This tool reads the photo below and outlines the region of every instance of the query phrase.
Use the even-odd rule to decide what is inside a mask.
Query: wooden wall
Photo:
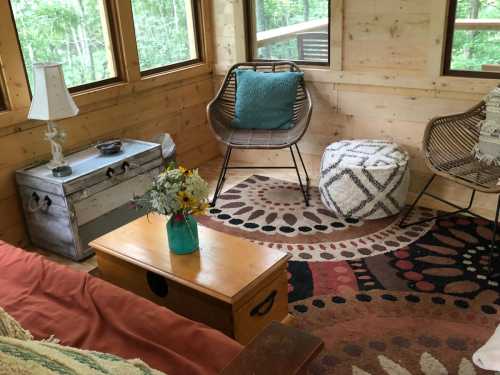
[[[421,141],[427,123],[432,117],[466,110],[476,103],[500,81],[478,79],[445,77],[441,76],[441,64],[447,5],[447,0],[332,0],[332,67],[328,69],[316,68],[305,68],[307,81],[314,100],[314,112],[310,129],[301,143],[302,150],[307,154],[307,160],[312,172],[317,176],[319,168],[319,159],[325,146],[337,140],[349,138],[374,138],[391,139],[403,146],[411,154],[412,180],[410,200],[430,175],[424,164],[421,152]],[[242,0],[227,1],[215,0],[214,5],[216,41],[216,68],[215,87],[219,84],[222,76],[229,66],[235,62],[245,60]],[[458,203],[465,203],[467,191],[452,184],[441,182],[435,185],[435,191]],[[266,156],[262,153],[242,152],[235,154],[239,160],[250,162],[265,161],[275,163],[277,159],[288,160],[288,155],[270,151]],[[495,197],[480,195],[476,209],[484,214],[491,215],[496,203]]]
[[[219,151],[206,123],[205,108],[212,95],[212,76],[208,74],[170,86],[163,86],[143,92],[135,93],[116,99],[101,102],[81,108],[82,114],[77,117],[61,121],[59,125],[67,131],[66,150],[78,149],[102,140],[117,137],[127,137],[147,140],[164,132],[170,133],[176,141],[179,161],[191,167],[218,156]],[[17,197],[14,175],[15,170],[35,162],[49,158],[50,149],[44,138],[45,124],[26,122],[0,130],[0,239],[15,243],[19,243],[26,238],[21,209]]]
[[[201,0],[201,17],[200,26],[204,35],[202,52],[203,62],[154,75],[142,77],[139,71],[138,56],[133,26],[131,3],[125,0],[114,0],[113,13],[117,21],[115,26],[120,30],[119,64],[123,73],[121,82],[78,93],[74,97],[80,111],[79,116],[58,122],[67,132],[67,139],[64,145],[65,153],[90,146],[98,141],[118,137],[126,137],[148,140],[156,135],[167,132],[172,135],[177,145],[178,158],[182,163],[192,168],[219,155],[218,147],[207,125],[205,111],[206,105],[213,95],[213,67],[211,31],[211,0]],[[28,85],[7,1],[0,1],[0,89],[8,95],[9,110],[0,112],[0,239],[17,244],[23,244],[27,239],[19,200],[17,194],[14,174],[15,170],[50,158],[50,146],[44,139],[46,123],[26,120],[30,99]]]
[[[420,143],[427,121],[433,116],[467,110],[499,82],[488,80],[442,77],[440,71],[447,0],[332,0],[332,68],[306,68],[306,78],[314,100],[315,109],[310,129],[301,144],[311,171],[317,176],[320,156],[327,143],[346,138],[377,138],[392,139],[402,145],[412,156],[412,191],[416,192],[428,176],[420,151]],[[207,57],[208,64],[189,73],[185,72],[144,82],[137,76],[137,82],[76,98],[82,114],[61,122],[68,134],[65,150],[76,150],[103,139],[120,136],[147,139],[161,132],[171,132],[178,146],[179,158],[190,167],[217,156],[221,152],[206,126],[205,107],[229,66],[246,59],[242,0],[212,0],[213,23],[205,22],[204,31],[215,43],[215,77],[212,73],[211,57]],[[45,123],[26,121],[26,83],[19,65],[19,56],[5,52],[17,48],[6,24],[0,25],[0,67],[12,104],[18,107],[0,114],[0,238],[16,244],[26,239],[20,207],[15,189],[14,170],[49,157],[49,145],[44,141]],[[236,159],[251,162],[274,162],[278,159],[288,160],[288,156],[278,152],[258,153],[236,153]],[[438,192],[460,204],[466,200],[466,191],[448,183],[435,184]],[[480,212],[491,214],[493,199],[480,195],[477,207]],[[124,48],[127,69],[136,65],[136,51]]]

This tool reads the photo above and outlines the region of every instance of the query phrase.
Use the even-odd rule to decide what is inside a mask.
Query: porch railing
[[[500,31],[500,19],[457,19],[455,23],[455,30],[466,30],[473,31],[471,30],[480,31]],[[500,64],[482,64],[482,71],[487,72],[500,72]]]
[[[294,38],[300,33],[318,31],[323,30],[327,30],[328,26],[328,19],[321,19],[319,20],[314,20],[287,26],[268,30],[257,33],[256,44],[257,42],[257,47],[262,47],[278,42]]]

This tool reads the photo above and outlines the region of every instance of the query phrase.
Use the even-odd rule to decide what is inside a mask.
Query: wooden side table
[[[16,178],[22,203],[29,236],[32,243],[39,248],[52,251],[74,260],[81,260],[93,254],[88,244],[93,239],[145,214],[130,207],[130,201],[134,195],[142,195],[150,185],[154,176],[160,173],[163,167],[161,148],[159,144],[135,140],[123,140],[123,150],[119,153],[107,156],[102,155],[93,147],[70,155],[66,158],[74,173],[66,177],[54,177],[45,164],[28,167],[17,171]]]
[[[169,251],[164,217],[152,214],[147,217],[142,217],[91,242],[91,246],[95,249],[99,268],[104,279],[153,301],[191,319],[199,321],[219,330],[245,344],[249,341],[273,320],[282,321],[288,314],[288,291],[287,262],[290,257],[286,252],[260,247],[244,239],[199,226],[200,250],[190,255],[175,255]]]

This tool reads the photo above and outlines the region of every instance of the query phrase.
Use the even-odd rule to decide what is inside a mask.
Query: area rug
[[[402,229],[397,225],[401,217],[362,222],[354,219],[337,218],[323,207],[317,188],[312,188],[310,207],[305,207],[298,184],[261,176],[252,176],[223,193],[207,217],[199,218],[202,225],[246,238],[265,247],[286,250],[293,256],[288,266],[289,278],[289,310],[296,318],[296,326],[323,338],[325,349],[311,366],[311,373],[316,374],[398,375],[419,374],[433,375],[450,374],[488,374],[471,363],[471,354],[490,337],[500,320],[500,300],[498,280],[487,276],[488,243],[492,233],[492,222],[459,216]],[[416,221],[435,215],[431,210],[417,209],[409,220]]]

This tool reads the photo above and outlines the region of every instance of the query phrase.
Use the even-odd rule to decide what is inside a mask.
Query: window
[[[447,40],[444,63],[444,74],[448,75],[493,78],[500,78],[500,3],[495,0],[450,0]]]
[[[33,64],[41,62],[62,62],[66,83],[72,92],[96,86],[118,80],[108,14],[108,1],[102,0],[11,0],[11,6],[30,86],[33,89]]]
[[[329,65],[330,57],[330,29],[329,25],[330,15],[330,0],[289,0],[285,1],[267,0],[247,0],[247,24],[248,52],[250,60],[291,60],[303,64]]]
[[[198,0],[132,0],[135,31],[139,56],[141,74],[150,74],[180,66],[191,64],[200,61],[198,27],[196,20]]]

